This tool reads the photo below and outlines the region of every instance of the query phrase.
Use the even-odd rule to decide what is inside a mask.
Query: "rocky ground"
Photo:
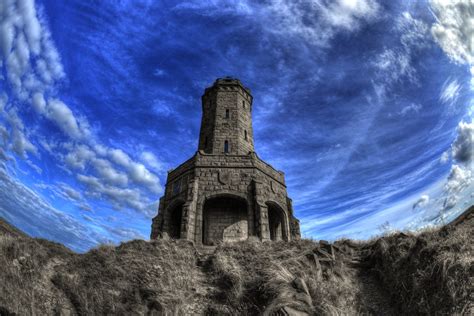
[[[331,244],[323,241],[302,240],[288,243],[280,242],[262,243],[255,240],[221,245],[214,248],[196,249],[190,242],[157,240],[150,242],[138,240],[124,243],[117,247],[104,245],[83,254],[77,254],[59,244],[40,239],[31,238],[4,222],[0,222],[0,315],[416,315],[470,315],[474,314],[474,273],[473,260],[474,208],[472,207],[454,222],[440,229],[413,234],[398,233],[365,242],[341,240]]]

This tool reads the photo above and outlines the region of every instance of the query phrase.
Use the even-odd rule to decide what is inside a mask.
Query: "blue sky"
[[[90,1],[4,0],[0,6],[0,216],[32,235],[59,241],[80,252],[104,242],[116,242],[136,238],[147,238],[168,171],[196,152],[201,112],[200,96],[217,77],[235,76],[251,89],[254,97],[253,115],[255,144],[258,155],[286,174],[288,191],[305,237],[331,240],[343,237],[362,239],[395,229],[415,229],[445,223],[474,202],[473,133],[474,54],[472,50],[474,5],[468,1],[378,1],[374,0],[306,1],[275,0],[261,1]]]

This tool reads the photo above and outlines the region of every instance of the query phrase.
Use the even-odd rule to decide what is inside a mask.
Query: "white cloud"
[[[130,172],[131,177],[135,182],[147,185],[150,189],[156,188],[156,192],[160,192],[160,188],[156,187],[159,183],[159,179],[153,174],[149,171],[148,171],[144,165],[137,163],[133,163],[135,164],[131,165]]]
[[[115,169],[109,161],[102,159],[93,159],[92,164],[95,168],[97,172],[101,177],[101,179],[110,184],[121,186],[126,186],[128,183],[128,179],[127,175]]]
[[[131,159],[126,153],[119,149],[110,149],[109,152],[109,154],[112,160],[113,161],[118,164],[124,167],[128,167],[127,168],[132,164],[132,160]]]
[[[450,152],[447,151],[443,152],[443,153],[440,158],[440,162],[443,164],[448,162],[449,160],[449,153]]]
[[[208,2],[204,1],[195,1],[177,5],[175,10],[193,10],[204,11],[214,15],[230,14],[246,16],[255,20],[267,31],[273,33],[301,37],[309,43],[322,47],[326,47],[338,32],[352,32],[358,30],[362,24],[377,19],[380,8],[379,4],[374,0],[347,0],[325,1],[321,0],[305,1],[279,0],[270,0],[263,4],[246,1],[231,2],[220,0]]]
[[[32,160],[26,159],[25,161],[31,169],[32,168],[36,173],[41,174],[42,174],[43,170],[38,166],[31,161]]]
[[[33,94],[32,100],[32,104],[35,110],[39,113],[45,113],[46,106],[46,102],[45,101],[42,93],[37,92]]]
[[[163,165],[158,159],[152,152],[144,151],[143,151],[140,156],[141,161],[142,161],[146,164],[151,168],[157,171],[163,171],[164,169]]]
[[[354,31],[358,29],[362,23],[375,19],[379,10],[379,5],[374,1],[369,0],[339,1],[334,1],[327,3],[322,1],[300,2],[275,0],[277,1],[271,1],[269,7],[264,10],[271,12],[264,23],[268,23],[272,27],[268,29],[274,32],[299,36],[318,46],[326,46],[336,33],[343,31]]]
[[[121,188],[110,185],[103,184],[101,180],[95,177],[79,174],[76,178],[88,187],[88,193],[95,198],[108,197],[112,202],[113,206],[119,209],[124,207],[128,207],[144,213],[148,216],[152,215],[154,210],[150,210],[148,206],[151,202],[141,195],[140,191],[136,189],[125,188]]]
[[[460,93],[461,87],[457,80],[450,80],[448,79],[443,85],[441,93],[439,98],[441,102],[445,104],[452,105],[455,103],[458,98]]]
[[[395,28],[400,34],[400,39],[401,47],[395,47],[390,49],[386,49],[376,57],[373,64],[379,71],[379,80],[384,88],[407,79],[412,83],[418,84],[418,79],[416,71],[412,64],[413,54],[427,46],[427,36],[428,28],[425,23],[420,20],[414,19],[408,12],[404,12],[396,19]],[[416,104],[411,108],[416,110]]]
[[[5,145],[6,147],[9,138],[9,134],[7,130],[4,126],[0,126],[0,136],[4,147]]]
[[[163,192],[160,183],[159,178],[151,172],[142,164],[133,161],[126,153],[119,149],[110,149],[109,152],[110,158],[116,163],[122,166],[126,169],[129,176],[131,180],[138,184],[144,185],[153,192],[157,194]],[[152,160],[154,159],[150,155],[146,155],[146,157]],[[159,162],[156,159],[155,163]]]
[[[474,156],[474,122],[468,123],[464,122],[460,122],[458,126],[458,134],[455,140],[452,145],[452,155],[454,159],[461,163],[472,164]]]
[[[33,53],[37,56],[40,52],[41,39],[42,31],[41,26],[36,16],[36,10],[34,6],[34,1],[19,1],[18,4],[18,8],[20,15],[24,17],[25,24],[24,29],[29,45]]]
[[[52,42],[50,34],[46,27],[41,22],[33,0],[4,0],[0,8],[0,16],[2,16],[2,21],[0,24],[0,47],[7,71],[7,78],[17,96],[22,100],[26,100],[33,92],[42,92],[51,88],[50,85],[53,80],[57,80],[64,77],[63,69],[57,52]],[[36,62],[36,72],[34,68]]]
[[[88,187],[93,188],[100,188],[102,185],[98,178],[91,176],[84,175],[82,174],[78,174],[77,177],[78,180],[82,183],[87,185]]]
[[[431,28],[431,32],[435,40],[451,60],[456,63],[469,65],[471,73],[471,89],[474,89],[474,49],[473,45],[474,31],[473,17],[474,7],[474,2],[467,0],[450,1],[436,0],[431,0],[430,4],[436,17],[436,21]],[[468,123],[463,121],[458,124],[457,136],[451,147],[451,156],[458,164],[453,164],[444,188],[442,209],[439,215],[442,220],[446,215],[451,212],[450,216],[457,214],[463,210],[461,200],[472,204],[472,196],[469,196],[472,191],[474,168],[473,160],[474,154],[474,122]],[[455,80],[448,79],[444,84],[440,96],[440,101],[451,106],[455,103],[460,93],[461,85]],[[472,117],[473,104],[471,100],[468,116]]]
[[[400,115],[402,116],[406,116],[409,112],[417,113],[422,109],[422,105],[413,103],[410,103],[412,104],[406,106],[400,111]]]
[[[472,171],[461,167],[457,165],[453,165],[450,172],[449,177],[448,175],[448,180],[445,186],[445,190],[449,192],[454,194],[459,192],[469,185],[472,180]]]
[[[411,64],[411,52],[402,50],[400,51],[393,49],[387,49],[375,58],[374,66],[382,72],[382,77],[385,83],[390,85],[399,81],[405,78],[412,82],[417,82],[416,74],[415,70]]]
[[[175,113],[174,109],[166,102],[161,100],[155,100],[155,101],[152,106],[152,109],[154,113],[160,116],[168,117]]]
[[[401,16],[397,19],[396,24],[397,30],[401,32],[401,36],[400,40],[403,46],[407,49],[412,49],[412,47],[422,48],[427,45],[427,41],[428,27],[423,21],[413,18],[409,12],[403,12]]]
[[[92,209],[90,205],[84,202],[82,203],[80,203],[79,206],[80,209],[85,211],[92,212]]]
[[[60,167],[72,174],[78,170],[82,173],[77,176],[77,181],[84,184],[88,195],[105,199],[115,207],[127,207],[143,212],[151,202],[141,192],[146,189],[155,194],[162,192],[159,178],[140,163],[136,162],[122,150],[107,147],[94,138],[88,120],[76,112],[62,100],[55,97],[57,86],[65,75],[59,54],[54,44],[41,10],[36,10],[34,0],[0,0],[0,68],[5,71],[7,80],[12,89],[12,96],[24,103],[28,102],[38,114],[54,123],[64,136],[54,140],[39,137],[39,142],[44,150],[63,163]],[[37,149],[29,137],[29,130],[25,129],[16,109],[12,108],[7,112],[3,111],[8,100],[6,93],[0,93],[0,111],[9,123],[9,129],[1,127],[0,134],[8,148],[24,159],[34,169],[34,165],[28,158],[28,153],[37,153]],[[85,205],[80,192],[67,184],[48,189],[51,194]],[[159,161],[153,156],[145,155],[143,160],[149,167],[159,171]],[[2,148],[1,157],[10,160],[8,154]],[[131,183],[135,184],[133,188],[123,188]],[[83,206],[90,210],[90,206]]]
[[[428,205],[430,199],[428,195],[423,195],[414,203],[412,208],[414,209],[421,208],[426,207],[424,206]]]
[[[84,145],[78,145],[71,151],[67,154],[65,158],[65,162],[68,166],[73,168],[76,169],[84,170],[85,167],[88,162],[95,157],[95,154],[88,146]]]
[[[431,31],[433,36],[440,46],[453,61],[462,64],[466,63],[472,65],[474,64],[474,51],[473,44],[474,32],[473,19],[472,15],[474,11],[474,2],[470,0],[447,1],[445,0],[431,0],[430,4],[438,21],[432,25]]]
[[[0,146],[0,161],[6,161],[10,160],[10,158]]]
[[[53,99],[48,101],[46,116],[51,120],[56,123],[61,130],[72,138],[76,139],[80,138],[85,134],[81,130],[77,121],[74,115],[69,107],[61,101],[56,99]]]
[[[25,130],[24,125],[22,121],[18,115],[15,108],[11,108],[7,113],[7,120],[10,126],[10,130],[9,139],[11,144],[11,148],[19,157],[23,158],[27,158],[27,152],[37,154],[37,149],[30,141],[25,134]]]
[[[166,73],[165,71],[159,68],[155,68],[154,72],[153,70],[153,75],[156,77],[160,77],[165,75]]]
[[[45,191],[51,196],[57,197],[69,201],[74,202],[75,206],[81,207],[81,205],[85,203],[82,194],[78,190],[63,182],[59,182],[58,184],[50,184],[41,182],[34,184],[34,186]]]
[[[62,189],[63,196],[69,199],[71,199],[75,201],[79,201],[82,200],[82,196],[81,193],[76,190],[68,185],[63,183],[63,184],[60,185],[61,191]]]
[[[457,165],[453,165],[445,185],[444,190],[442,197],[443,200],[442,207],[440,214],[442,216],[446,216],[446,211],[453,209],[457,205],[462,206],[458,204],[462,198],[466,198],[466,191],[470,186],[474,179],[474,175],[472,170],[467,167]],[[462,211],[462,208],[458,208],[458,211]]]
[[[27,101],[31,96],[31,102],[36,111],[43,114],[57,124],[61,130],[71,137],[79,138],[88,132],[81,126],[69,107],[61,101],[53,99],[46,104],[42,93],[54,89],[54,83],[64,77],[62,65],[57,51],[52,41],[48,30],[40,20],[33,0],[6,0],[0,8],[0,15],[2,19],[0,26],[0,45],[6,67],[7,78],[15,93],[20,100]]]
[[[0,95],[0,112],[4,111],[5,108],[8,102],[8,97],[6,93],[2,92]]]
[[[119,149],[108,148],[99,144],[94,145],[92,148],[83,144],[78,145],[64,146],[69,152],[64,156],[64,161],[67,167],[85,172],[78,177],[79,181],[87,185],[89,195],[96,197],[103,196],[111,200],[113,205],[126,205],[141,211],[146,207],[137,201],[131,202],[120,201],[120,197],[125,197],[123,187],[131,185],[130,182],[144,186],[154,194],[158,194],[162,192],[162,188],[158,177],[152,173],[143,165],[132,160],[129,155]],[[92,172],[87,166],[93,166]],[[145,155],[149,158],[149,155]]]

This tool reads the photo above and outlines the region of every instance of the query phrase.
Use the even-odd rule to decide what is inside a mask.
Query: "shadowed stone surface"
[[[158,214],[153,220],[151,238],[167,237],[191,240],[198,245],[211,245],[221,241],[236,241],[246,239],[250,236],[256,236],[263,240],[291,240],[300,238],[299,221],[293,216],[292,201],[288,198],[283,172],[276,170],[257,156],[254,149],[251,112],[253,99],[249,89],[243,86],[239,80],[227,77],[215,80],[213,86],[206,89],[202,98],[202,118],[198,150],[195,155],[170,172],[169,171],[164,195],[160,200]]]

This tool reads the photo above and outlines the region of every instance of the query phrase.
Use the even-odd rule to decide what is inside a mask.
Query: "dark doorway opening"
[[[175,206],[169,211],[169,215],[168,228],[169,237],[173,239],[179,239],[181,235],[182,215],[183,204],[179,204]]]
[[[285,223],[284,215],[284,211],[277,205],[273,203],[267,203],[270,238],[272,241],[287,240],[287,233]]]

